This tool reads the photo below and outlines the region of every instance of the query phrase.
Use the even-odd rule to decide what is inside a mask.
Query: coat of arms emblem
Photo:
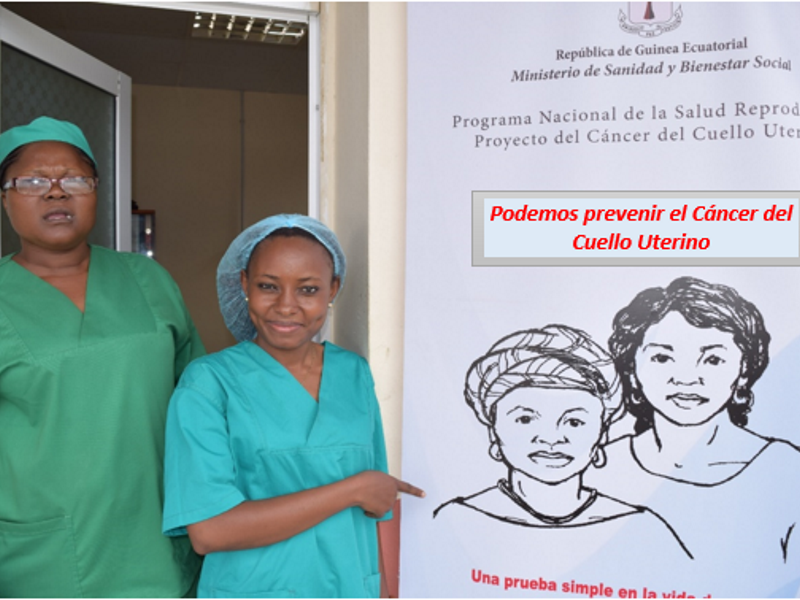
[[[652,38],[675,29],[681,24],[682,16],[681,5],[674,9],[673,2],[629,2],[627,13],[620,9],[619,16],[619,23],[621,30],[647,38]]]

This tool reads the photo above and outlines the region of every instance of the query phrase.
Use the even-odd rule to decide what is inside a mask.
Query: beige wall
[[[334,341],[365,355],[371,364],[382,409],[391,473],[400,475],[402,412],[403,335],[405,270],[406,82],[406,8],[404,3],[321,3],[321,28],[322,110],[321,215],[336,231],[343,243],[349,263],[347,288],[335,310]]]
[[[245,228],[271,214],[282,212],[308,214],[308,96],[270,94],[264,93],[244,93],[244,194],[245,199],[244,222]]]
[[[208,351],[216,351],[234,343],[219,314],[216,296],[215,275],[218,262],[234,237],[245,227],[264,217],[277,212],[307,212],[307,97],[217,90],[133,85],[133,197],[142,209],[156,209],[156,255],[158,260],[176,279]]]
[[[349,259],[348,282],[334,310],[332,337],[336,343],[365,355],[372,366],[383,415],[392,474],[400,474],[405,256],[406,9],[404,3],[321,3],[321,124],[320,217],[338,233]],[[238,121],[240,96],[237,92],[134,86],[134,196],[143,208],[158,209],[159,261],[175,275],[210,350],[222,348],[231,341],[218,313],[212,272],[232,237],[239,231],[242,174],[214,177],[218,161],[225,165],[241,156],[241,138],[230,135],[231,122]],[[294,210],[305,213],[307,200],[306,144],[307,98],[246,94],[244,105],[266,116],[259,126],[246,128],[245,143],[248,152],[273,152],[272,160],[244,159],[246,203],[245,225],[271,212]],[[185,174],[173,182],[167,173],[177,162]],[[188,196],[196,203],[196,216],[188,214],[193,204],[174,200]],[[279,204],[286,195],[296,208]],[[202,157],[200,163],[191,159],[195,148]],[[283,147],[277,138],[297,142]],[[270,119],[270,107],[281,106]],[[266,177],[270,165],[277,176]],[[271,202],[273,210],[257,204]],[[280,117],[285,108],[292,117]],[[302,138],[290,132],[303,130]]]

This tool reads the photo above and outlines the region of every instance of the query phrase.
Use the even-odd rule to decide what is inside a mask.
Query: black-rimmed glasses
[[[20,195],[35,196],[42,196],[48,193],[52,188],[53,184],[57,184],[66,194],[73,195],[87,194],[92,192],[96,189],[99,180],[95,177],[79,176],[71,176],[69,177],[56,178],[38,177],[21,177],[13,178],[8,181],[2,186],[2,190],[5,191],[14,188]]]

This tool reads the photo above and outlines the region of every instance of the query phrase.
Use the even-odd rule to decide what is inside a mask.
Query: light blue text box
[[[516,258],[531,257],[554,258],[653,258],[657,257],[706,258],[797,258],[800,254],[800,209],[797,198],[562,198],[537,198],[485,198],[484,203],[484,256],[488,258]],[[717,220],[723,213],[727,220]]]

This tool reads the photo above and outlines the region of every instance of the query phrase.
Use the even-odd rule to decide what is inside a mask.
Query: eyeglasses
[[[77,176],[56,178],[38,177],[21,177],[13,178],[6,182],[2,187],[3,192],[12,188],[22,195],[31,196],[42,196],[48,193],[52,188],[53,184],[57,184],[66,194],[73,195],[87,194],[92,192],[96,189],[99,180],[95,177]]]

